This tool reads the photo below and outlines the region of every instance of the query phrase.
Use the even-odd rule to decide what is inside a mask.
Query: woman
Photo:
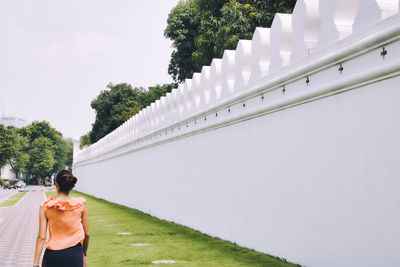
[[[46,247],[42,263],[42,267],[86,267],[85,258],[88,247],[89,237],[89,232],[86,201],[83,197],[75,198],[69,196],[69,192],[75,185],[77,178],[73,176],[71,172],[66,170],[62,170],[57,174],[55,183],[58,195],[54,196],[50,196],[40,207],[39,218],[39,231],[36,244],[34,263],[34,267],[39,266],[39,262],[44,243]],[[49,226],[49,231],[50,235],[49,240],[45,243],[46,237],[47,223]]]

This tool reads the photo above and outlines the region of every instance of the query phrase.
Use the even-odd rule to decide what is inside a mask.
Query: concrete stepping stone
[[[171,264],[176,262],[172,260],[156,260],[158,261],[154,261],[151,263],[158,264]]]
[[[132,233],[128,232],[120,232],[116,234],[120,235],[129,235]]]
[[[151,244],[143,243],[138,243],[134,244],[131,244],[131,246],[139,247],[142,246],[148,246]]]

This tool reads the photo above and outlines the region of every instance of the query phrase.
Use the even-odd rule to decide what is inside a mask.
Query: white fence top
[[[286,87],[304,78],[305,86],[309,85],[311,75],[336,64],[341,74],[341,63],[363,52],[379,47],[384,53],[384,43],[400,37],[400,0],[298,0],[292,14],[276,14],[271,28],[256,28],[252,40],[240,40],[235,50],[226,50],[222,59],[213,59],[211,65],[203,67],[201,73],[196,73],[177,88],[141,111],[98,142],[81,150],[74,150],[74,166],[97,160],[120,153],[140,149],[216,127],[273,110],[324,93],[325,88],[322,83],[317,89],[278,101],[272,97],[266,97],[265,101],[268,105],[257,111],[248,111],[245,115],[239,114],[232,118],[216,122],[220,110],[230,110],[231,106],[248,101],[256,96],[260,96],[264,102],[264,95],[277,90],[285,94]],[[393,61],[379,67],[380,74],[399,72],[399,61]],[[208,120],[208,125],[199,125],[201,121]],[[362,77],[354,76],[348,79],[355,80]],[[362,75],[366,80],[368,72]]]

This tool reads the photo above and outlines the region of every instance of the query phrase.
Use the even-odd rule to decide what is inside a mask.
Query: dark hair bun
[[[63,170],[59,172],[56,177],[56,181],[59,186],[59,191],[65,193],[69,193],[69,192],[75,185],[77,181],[77,179],[70,171],[66,170]]]

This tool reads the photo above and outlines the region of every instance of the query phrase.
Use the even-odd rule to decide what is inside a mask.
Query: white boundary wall
[[[277,14],[271,29],[257,28],[252,41],[240,41],[236,51],[226,51],[222,59],[214,59],[210,67],[206,67],[183,85],[147,108],[95,144],[81,151],[74,151],[74,171],[78,179],[77,190],[144,211],[160,218],[170,220],[227,240],[307,266],[400,266],[400,191],[400,26],[399,1],[345,0],[298,0],[293,15]]]

